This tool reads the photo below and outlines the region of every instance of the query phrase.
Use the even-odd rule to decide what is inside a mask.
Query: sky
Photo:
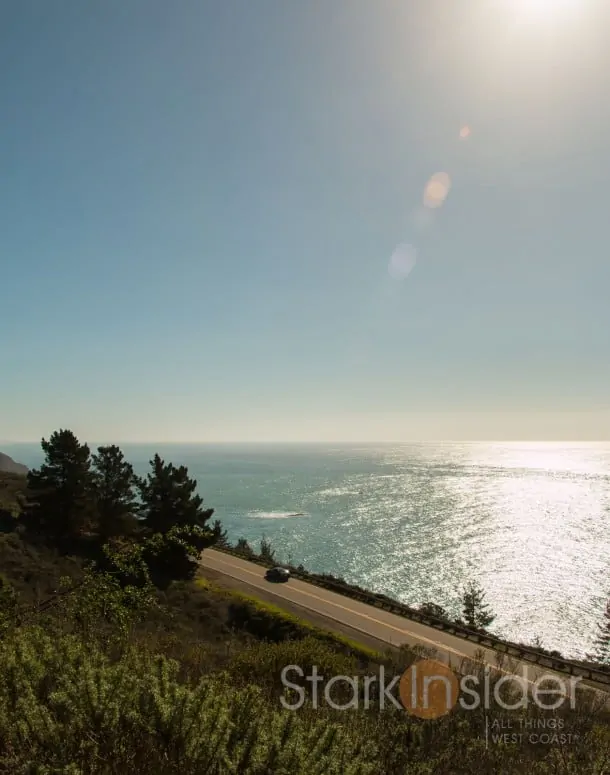
[[[0,441],[36,441],[58,428],[72,428],[81,438],[105,441],[385,441],[443,439],[610,440],[610,269],[608,245],[610,202],[610,101],[606,98],[610,56],[610,10],[604,0],[313,0],[298,3],[281,0],[90,0],[2,0],[0,15]]]

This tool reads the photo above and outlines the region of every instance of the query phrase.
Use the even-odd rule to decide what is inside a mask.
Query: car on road
[[[279,566],[269,569],[265,574],[265,578],[269,581],[284,582],[288,581],[290,577],[290,573],[288,569]]]

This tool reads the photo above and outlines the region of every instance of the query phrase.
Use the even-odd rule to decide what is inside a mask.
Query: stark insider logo
[[[324,683],[323,694],[326,705],[336,710],[345,710],[361,707],[370,708],[370,687],[379,680],[379,708],[384,709],[386,700],[399,709],[401,706],[411,714],[423,719],[436,719],[450,712],[458,702],[464,710],[473,710],[482,706],[487,710],[491,708],[492,696],[495,707],[510,711],[527,707],[531,697],[535,705],[541,710],[556,710],[568,700],[572,709],[576,708],[575,690],[582,677],[573,677],[567,682],[555,675],[547,674],[540,676],[535,682],[529,679],[527,665],[523,675],[504,674],[492,684],[491,679],[492,668],[488,665],[484,671],[484,678],[482,682],[478,675],[465,675],[459,680],[449,666],[439,661],[430,659],[416,661],[400,676],[395,676],[386,686],[384,666],[380,668],[379,676],[334,676]],[[289,665],[283,669],[281,675],[283,686],[293,691],[298,697],[291,703],[285,695],[280,698],[284,708],[296,710],[305,704],[305,688],[288,680],[288,673],[292,672],[312,683],[312,704],[315,710],[319,704],[318,684],[326,681],[314,665],[310,675],[306,676],[302,668],[296,665]],[[352,698],[343,703],[336,703],[331,696],[332,687],[344,683],[352,689]],[[504,686],[514,690],[509,692],[510,700],[500,694]],[[401,705],[392,693],[397,684]],[[363,681],[363,697],[360,691],[360,681]]]

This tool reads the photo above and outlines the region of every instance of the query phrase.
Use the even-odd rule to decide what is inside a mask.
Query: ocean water
[[[610,589],[610,444],[508,443],[447,443],[386,445],[122,445],[138,473],[144,473],[154,452],[177,464],[185,464],[197,481],[206,505],[214,507],[233,540],[243,536],[255,544],[265,535],[281,558],[317,571],[327,571],[410,604],[435,601],[458,615],[461,585],[470,578],[480,582],[497,617],[492,630],[516,641],[530,642],[538,636],[545,646],[575,657],[585,655],[591,647]],[[42,453],[37,445],[4,445],[2,450],[33,468],[42,461]]]

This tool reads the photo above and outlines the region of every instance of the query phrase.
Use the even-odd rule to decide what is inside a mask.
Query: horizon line
[[[148,446],[155,445],[179,445],[184,446],[217,445],[300,444],[300,445],[313,444],[335,445],[340,444],[348,445],[401,444],[413,444],[464,443],[468,444],[483,443],[546,443],[553,444],[572,443],[603,444],[610,443],[610,439],[596,439],[570,438],[561,439],[527,438],[520,438],[448,439],[405,439],[377,440],[325,440],[273,439],[251,440],[193,440],[187,441],[175,440],[171,441],[161,440],[142,441],[125,439],[121,440],[102,440],[86,441],[82,443],[102,445],[123,444]],[[25,445],[40,444],[42,439],[32,439],[28,440],[0,440],[0,445]]]

